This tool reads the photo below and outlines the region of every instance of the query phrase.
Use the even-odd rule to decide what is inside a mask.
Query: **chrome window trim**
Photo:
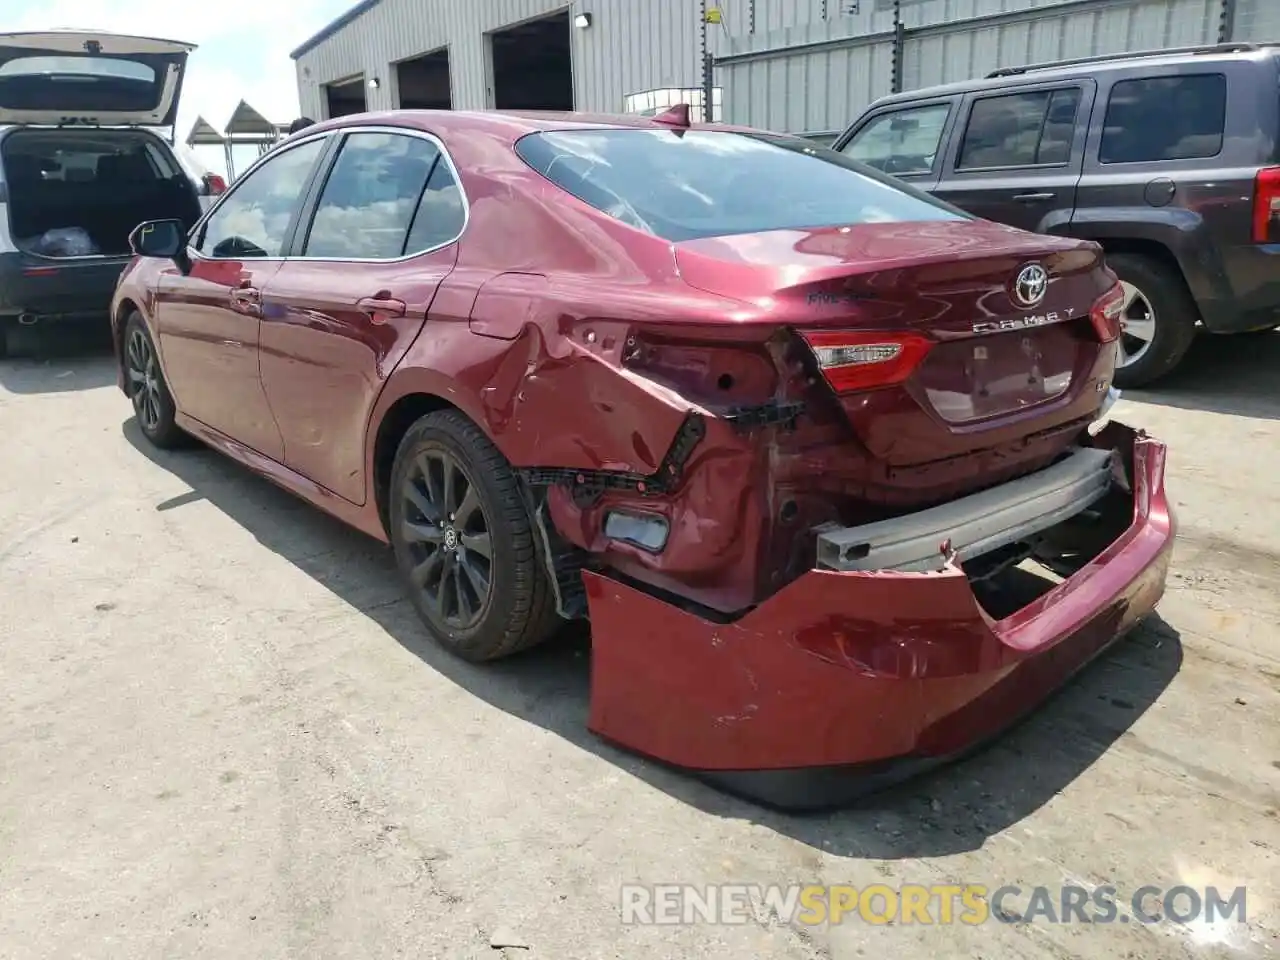
[[[237,258],[254,263],[264,263],[298,261],[308,262],[388,264],[403,263],[440,250],[457,243],[465,233],[470,222],[470,202],[458,168],[442,140],[435,135],[417,128],[380,124],[344,126],[299,137],[296,143],[289,143],[287,149],[293,149],[308,142],[334,135],[361,133],[387,134],[417,137],[428,141],[439,151],[456,183],[463,205],[463,221],[456,235],[451,239],[419,251],[392,258],[359,258],[311,257],[303,255],[293,255],[285,257]],[[228,197],[233,195],[237,186],[233,185],[192,229],[190,236],[195,236]],[[280,154],[273,150],[254,163],[236,182],[242,182],[267,161]],[[220,262],[235,258],[214,258],[203,255],[188,245],[188,251],[193,260]],[[335,163],[342,152],[340,147]],[[323,188],[318,200],[323,198]]]

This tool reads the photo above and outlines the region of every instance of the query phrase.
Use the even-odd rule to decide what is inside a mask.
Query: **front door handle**
[[[1053,200],[1057,195],[1052,192],[1037,192],[1035,193],[1027,193],[1015,195],[1012,199],[1022,202],[1032,202]]]
[[[251,286],[242,286],[231,291],[230,298],[232,308],[238,312],[253,316],[261,316],[261,291]]]
[[[407,311],[407,306],[404,301],[392,298],[389,293],[381,292],[375,296],[361,298],[355,303],[359,309],[369,315],[374,322],[384,322],[385,318],[392,317],[404,317]]]

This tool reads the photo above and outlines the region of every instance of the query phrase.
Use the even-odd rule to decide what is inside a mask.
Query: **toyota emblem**
[[[1022,307],[1035,307],[1043,300],[1047,291],[1048,275],[1044,267],[1039,264],[1030,264],[1023,267],[1019,272],[1014,282],[1013,289],[1014,298]]]

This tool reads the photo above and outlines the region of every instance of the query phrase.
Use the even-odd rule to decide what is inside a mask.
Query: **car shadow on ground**
[[[105,320],[100,325],[84,326],[19,328],[10,335],[8,358],[0,359],[0,388],[12,394],[52,394],[85,390],[116,384],[116,372],[109,326]]]
[[[1280,419],[1280,331],[1267,333],[1221,336],[1205,334],[1199,336],[1180,366],[1166,378],[1159,381],[1149,389],[1124,390],[1124,398],[1141,403],[1266,419]]]
[[[610,746],[587,732],[590,636],[584,625],[570,625],[554,640],[526,654],[485,666],[469,665],[444,652],[428,639],[408,601],[404,600],[389,549],[342,524],[208,449],[164,453],[149,446],[132,418],[123,425],[124,436],[143,455],[187,484],[192,490],[157,505],[156,510],[176,510],[203,499],[247,530],[261,543],[371,619],[428,666],[490,704],[548,730],[682,802],[716,816],[754,822],[829,854],[881,859],[942,856],[977,849],[992,836],[1030,815],[1083,773],[1154,703],[1180,669],[1182,650],[1178,633],[1156,616],[1097,661],[1035,715],[977,755],[838,811],[800,816],[774,812],[724,794],[680,772]]]

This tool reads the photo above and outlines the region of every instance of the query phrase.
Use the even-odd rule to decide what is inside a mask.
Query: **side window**
[[[424,208],[442,196],[447,198],[449,186],[460,205],[460,196],[436,145],[421,137],[390,133],[356,133],[347,137],[326,182],[302,252],[305,257],[347,259],[394,259],[436,244],[432,242],[417,243],[421,220],[421,235],[429,242],[439,234],[440,216]],[[436,169],[442,170],[443,180],[434,175]],[[442,242],[457,237],[456,230]]]
[[[956,165],[956,170],[966,170],[1063,164],[1069,161],[1080,97],[1080,88],[1073,87],[1056,90],[1045,90],[977,99],[973,104]]]
[[[461,191],[448,164],[442,159],[435,164],[413,218],[405,248],[406,253],[428,250],[451,242],[459,236],[465,223],[466,211]]]
[[[880,115],[868,122],[843,148],[842,152],[851,158],[893,175],[908,175],[931,172],[950,109],[950,104],[934,104],[928,106],[906,109]]]
[[[324,146],[324,139],[319,139],[280,151],[247,176],[222,203],[206,223],[195,247],[203,255],[214,258],[279,257],[282,252],[289,224],[298,206],[312,170]]]
[[[1116,163],[1205,158],[1216,156],[1222,150],[1226,112],[1226,79],[1222,73],[1158,77],[1117,82],[1109,97],[1099,155],[1101,163]]]

